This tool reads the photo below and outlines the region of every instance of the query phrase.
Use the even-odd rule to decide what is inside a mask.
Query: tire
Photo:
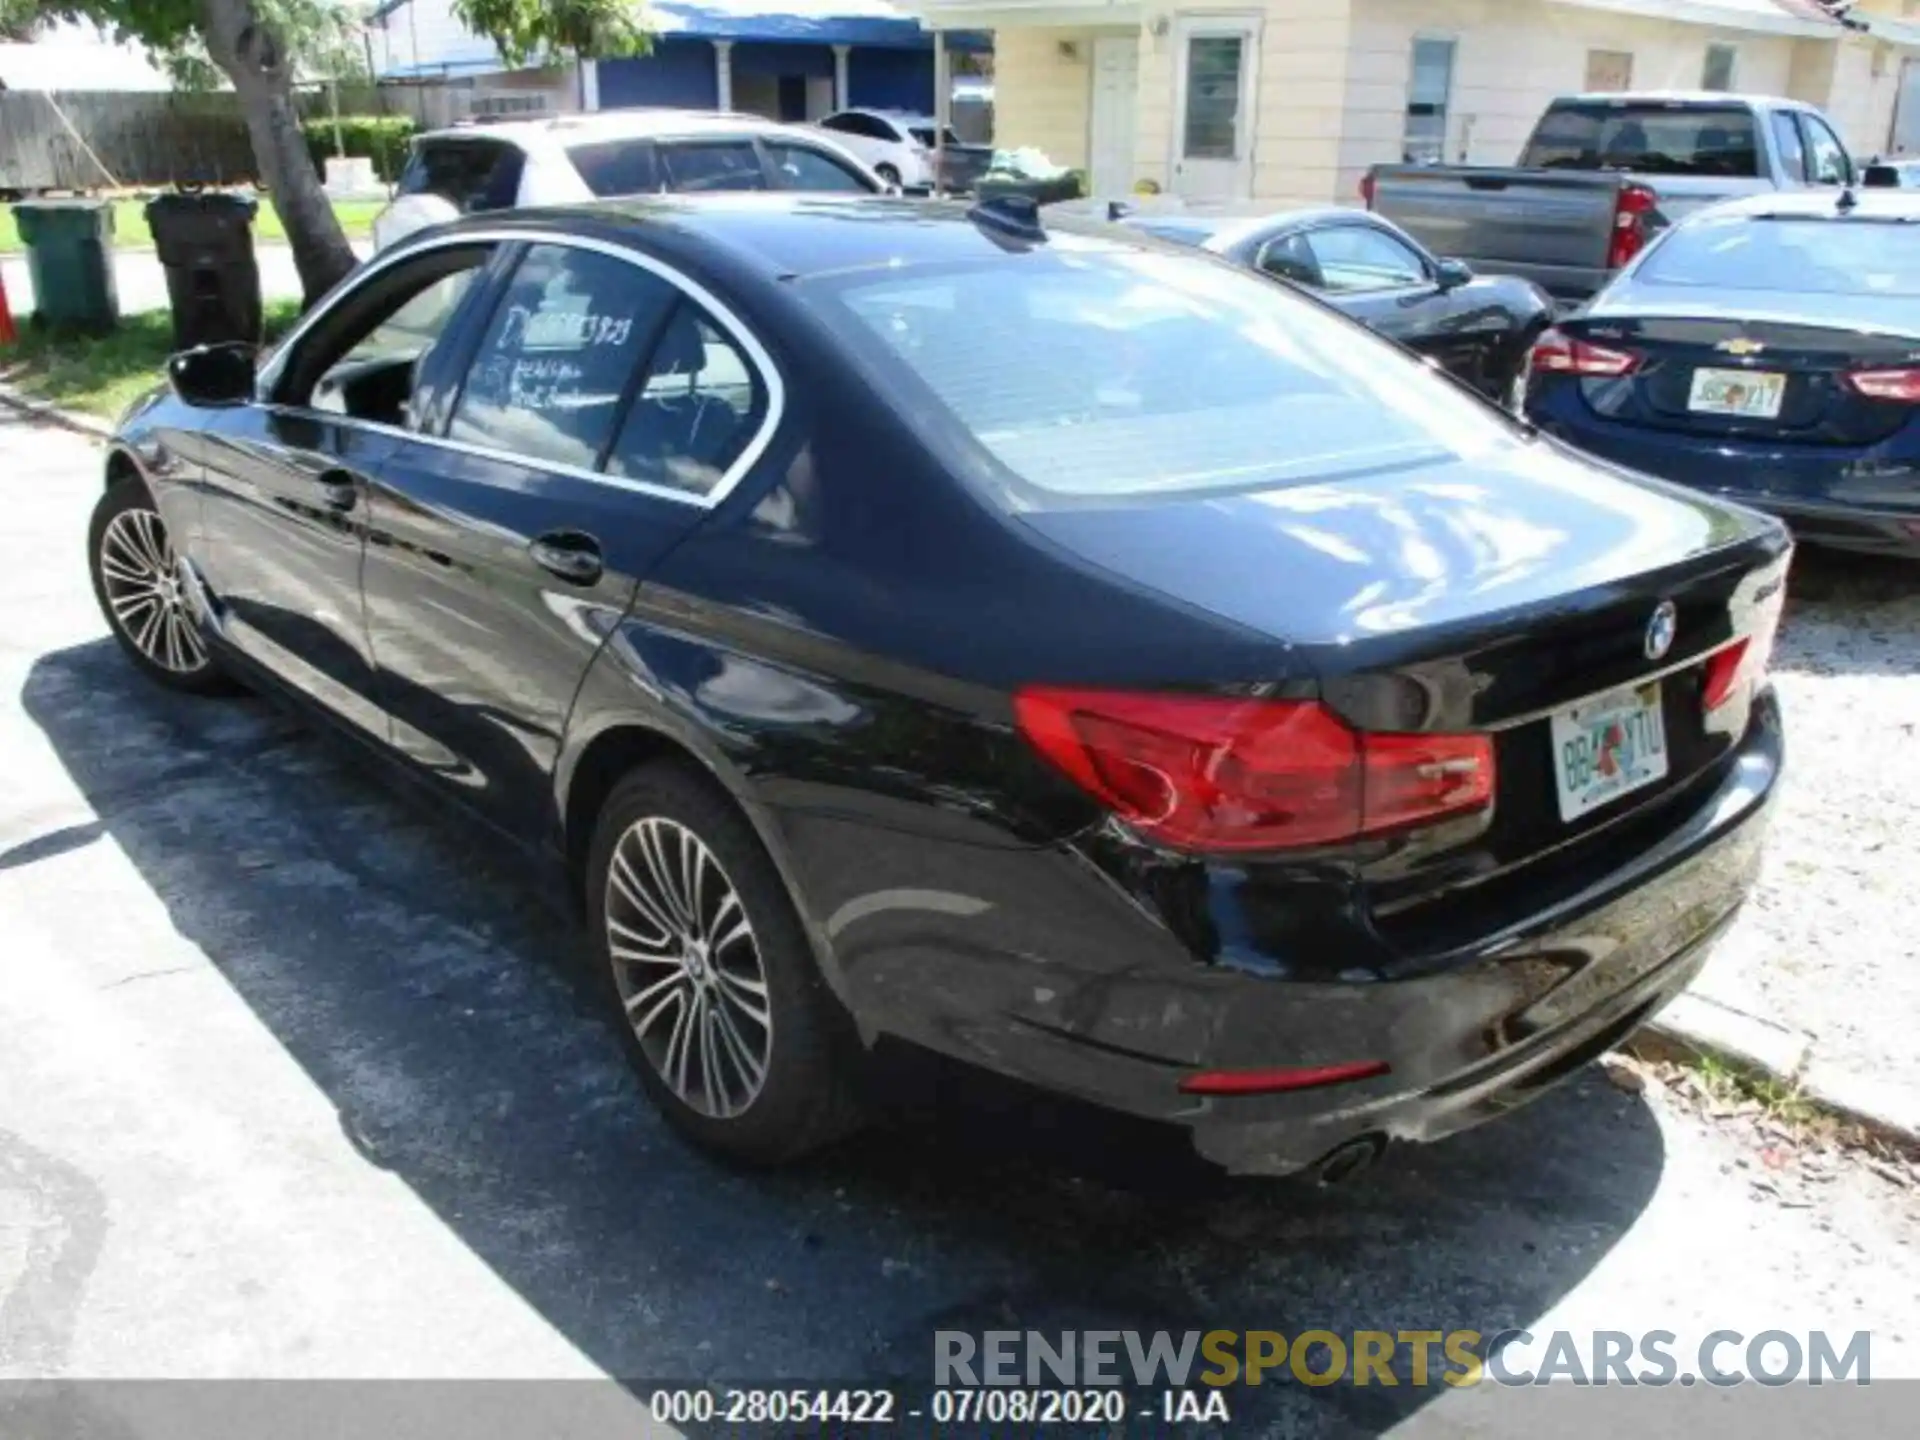
[[[899,188],[902,184],[901,172],[891,163],[882,162],[874,167],[874,172],[884,183]]]
[[[669,1122],[695,1144],[723,1158],[754,1166],[781,1165],[835,1140],[858,1125],[849,1026],[820,974],[785,885],[746,819],[732,802],[702,777],[677,764],[654,764],[629,773],[609,794],[596,824],[586,874],[586,906],[597,988],[643,1086]],[[688,946],[695,931],[704,943]]]
[[[95,506],[88,532],[88,566],[96,600],[117,643],[136,667],[151,679],[174,690],[201,695],[231,693],[236,687],[215,660],[181,590],[166,529],[144,484],[125,478],[109,487]]]

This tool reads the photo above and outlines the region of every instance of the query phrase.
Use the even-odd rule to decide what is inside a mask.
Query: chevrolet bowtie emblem
[[[1743,337],[1738,337],[1717,343],[1716,350],[1742,357],[1757,354],[1766,349],[1763,342]]]

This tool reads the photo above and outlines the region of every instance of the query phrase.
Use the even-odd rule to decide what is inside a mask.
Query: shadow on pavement
[[[902,1058],[895,1121],[796,1171],[770,1175],[733,1174],[688,1151],[657,1120],[575,979],[575,941],[523,883],[452,827],[399,805],[373,780],[259,700],[194,701],[152,688],[103,639],[39,658],[23,701],[110,834],[193,940],[327,1096],[357,1151],[404,1181],[499,1276],[605,1372],[636,1383],[701,1379],[927,1383],[936,1329],[1493,1330],[1531,1322],[1584,1277],[1648,1203],[1664,1163],[1660,1132],[1642,1102],[1587,1074],[1504,1122],[1427,1150],[1403,1150],[1344,1190],[1227,1180],[1193,1159],[1178,1136]],[[1236,1394],[1236,1414],[1307,1432],[1378,1431],[1442,1392],[1287,1383]]]

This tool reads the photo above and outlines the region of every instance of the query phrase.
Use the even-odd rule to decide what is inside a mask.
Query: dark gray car
[[[1535,338],[1552,322],[1552,298],[1530,282],[1507,276],[1479,276],[1463,262],[1437,257],[1396,226],[1378,216],[1349,209],[1321,208],[1286,212],[1253,219],[1180,214],[1124,216],[1126,222],[1165,239],[1195,245],[1310,292],[1392,340],[1433,359],[1466,383],[1494,398],[1507,398]]]

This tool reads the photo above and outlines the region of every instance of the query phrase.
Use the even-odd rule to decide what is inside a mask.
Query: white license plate
[[[1552,715],[1550,725],[1559,808],[1562,821],[1571,821],[1621,796],[1665,778],[1669,769],[1658,681],[1586,700]]]
[[[1693,412],[1756,418],[1777,418],[1781,409],[1786,380],[1782,373],[1702,368],[1694,370],[1688,403]]]

